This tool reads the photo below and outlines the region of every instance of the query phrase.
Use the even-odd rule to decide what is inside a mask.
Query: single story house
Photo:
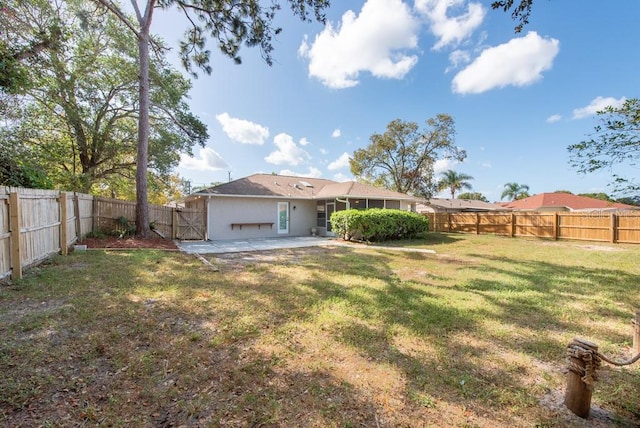
[[[276,175],[272,174],[255,174],[250,176],[202,190],[187,196],[184,200],[185,208],[203,209],[206,213],[206,237],[210,240],[288,236],[306,236],[315,233],[322,236],[333,236],[329,218],[333,212],[348,209],[388,208],[415,211],[416,204],[420,199],[404,194],[356,182],[340,182],[324,179]]]
[[[543,193],[534,195],[529,197],[500,204],[505,208],[516,211],[524,211],[555,212],[566,211],[564,212],[605,211],[636,210],[640,207],[582,196],[565,193]]]
[[[419,213],[442,213],[465,212],[481,212],[504,211],[507,209],[499,205],[478,200],[456,199],[431,198],[416,205],[416,211]]]

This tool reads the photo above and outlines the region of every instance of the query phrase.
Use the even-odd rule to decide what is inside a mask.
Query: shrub
[[[422,215],[412,212],[394,209],[380,209],[358,210],[353,209],[334,212],[330,219],[333,231],[345,240],[360,239],[370,242],[419,237],[428,231],[428,219]]]
[[[116,227],[114,232],[119,238],[123,238],[123,237],[135,235],[137,229],[136,228],[135,224],[132,224],[127,217],[122,216],[115,219]]]

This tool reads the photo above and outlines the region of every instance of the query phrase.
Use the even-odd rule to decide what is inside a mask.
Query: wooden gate
[[[206,216],[204,210],[190,209],[180,208],[182,209],[174,209],[174,235],[176,239],[185,240],[206,240]]]

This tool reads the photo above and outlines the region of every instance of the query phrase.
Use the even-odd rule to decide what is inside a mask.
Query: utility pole
[[[231,171],[228,171],[228,182],[231,182],[232,181],[231,176]]]

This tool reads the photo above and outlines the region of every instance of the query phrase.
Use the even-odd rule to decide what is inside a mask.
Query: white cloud
[[[481,93],[496,88],[501,88],[509,85],[518,86],[523,86],[531,84],[542,78],[542,72],[551,69],[554,59],[559,51],[559,40],[541,37],[535,32],[529,32],[525,37],[515,38],[504,44],[486,49],[467,67],[456,75],[453,80],[452,87],[453,92],[462,94],[475,93]]]
[[[573,119],[580,119],[594,115],[599,111],[601,111],[610,106],[616,108],[621,107],[627,99],[624,97],[617,99],[610,97],[603,97],[599,96],[594,99],[591,102],[587,107],[580,108],[573,110]]]
[[[211,148],[206,147],[200,149],[198,153],[199,157],[190,157],[181,153],[179,167],[187,169],[205,171],[215,171],[228,169],[228,165],[220,155]]]
[[[444,172],[452,168],[457,162],[454,161],[449,159],[440,159],[435,161],[434,166],[434,175],[437,176]]]
[[[561,120],[562,118],[562,116],[558,114],[555,114],[550,116],[546,119],[547,124],[548,123],[555,123]]]
[[[301,173],[286,169],[280,171],[279,175],[293,176],[313,178],[320,178],[322,175],[321,171],[317,168],[316,168],[312,166],[308,168],[310,170],[306,173]]]
[[[430,30],[438,39],[433,48],[438,50],[449,45],[456,46],[469,37],[483,22],[486,12],[484,8],[480,3],[470,2],[467,5],[467,0],[416,0],[414,8],[427,17],[431,25]]]
[[[488,169],[492,168],[492,166],[491,162],[486,161],[486,162],[481,163],[481,166],[484,168],[488,168]]]
[[[224,132],[233,140],[243,144],[253,144],[262,145],[269,136],[269,129],[258,124],[246,120],[230,117],[226,112],[215,116],[216,118],[222,126]]]
[[[335,138],[339,138],[341,135],[341,130],[339,129],[335,129],[332,134],[332,137]]]
[[[367,0],[363,6],[358,17],[351,9],[343,14],[341,23],[335,29],[330,22],[322,32],[316,35],[313,43],[309,44],[306,35],[298,51],[301,56],[309,59],[309,76],[318,78],[324,85],[333,88],[347,88],[359,84],[358,78],[361,72],[370,72],[374,77],[402,79],[418,61],[417,56],[407,54],[405,50],[416,48],[418,43],[417,32],[419,28],[417,20],[413,17],[409,8],[402,0]]]
[[[454,50],[449,56],[449,60],[450,64],[445,70],[445,74],[453,70],[458,68],[462,65],[470,63],[470,55],[468,51],[460,50]]]
[[[342,173],[338,173],[333,176],[333,180],[339,182],[353,181],[353,178]]]
[[[299,140],[299,144],[302,146],[306,146],[310,144],[310,142],[304,137]]]
[[[339,158],[332,162],[328,164],[327,169],[331,171],[349,167],[349,161],[350,157],[348,153],[344,152]]]
[[[280,133],[274,137],[274,143],[278,149],[268,155],[265,159],[266,162],[278,165],[285,164],[296,166],[301,164],[308,160],[310,156],[307,152],[296,145],[292,137],[284,133]]]
[[[319,150],[322,155],[324,155],[328,154],[328,151],[326,149],[322,148],[319,149],[321,150]]]

